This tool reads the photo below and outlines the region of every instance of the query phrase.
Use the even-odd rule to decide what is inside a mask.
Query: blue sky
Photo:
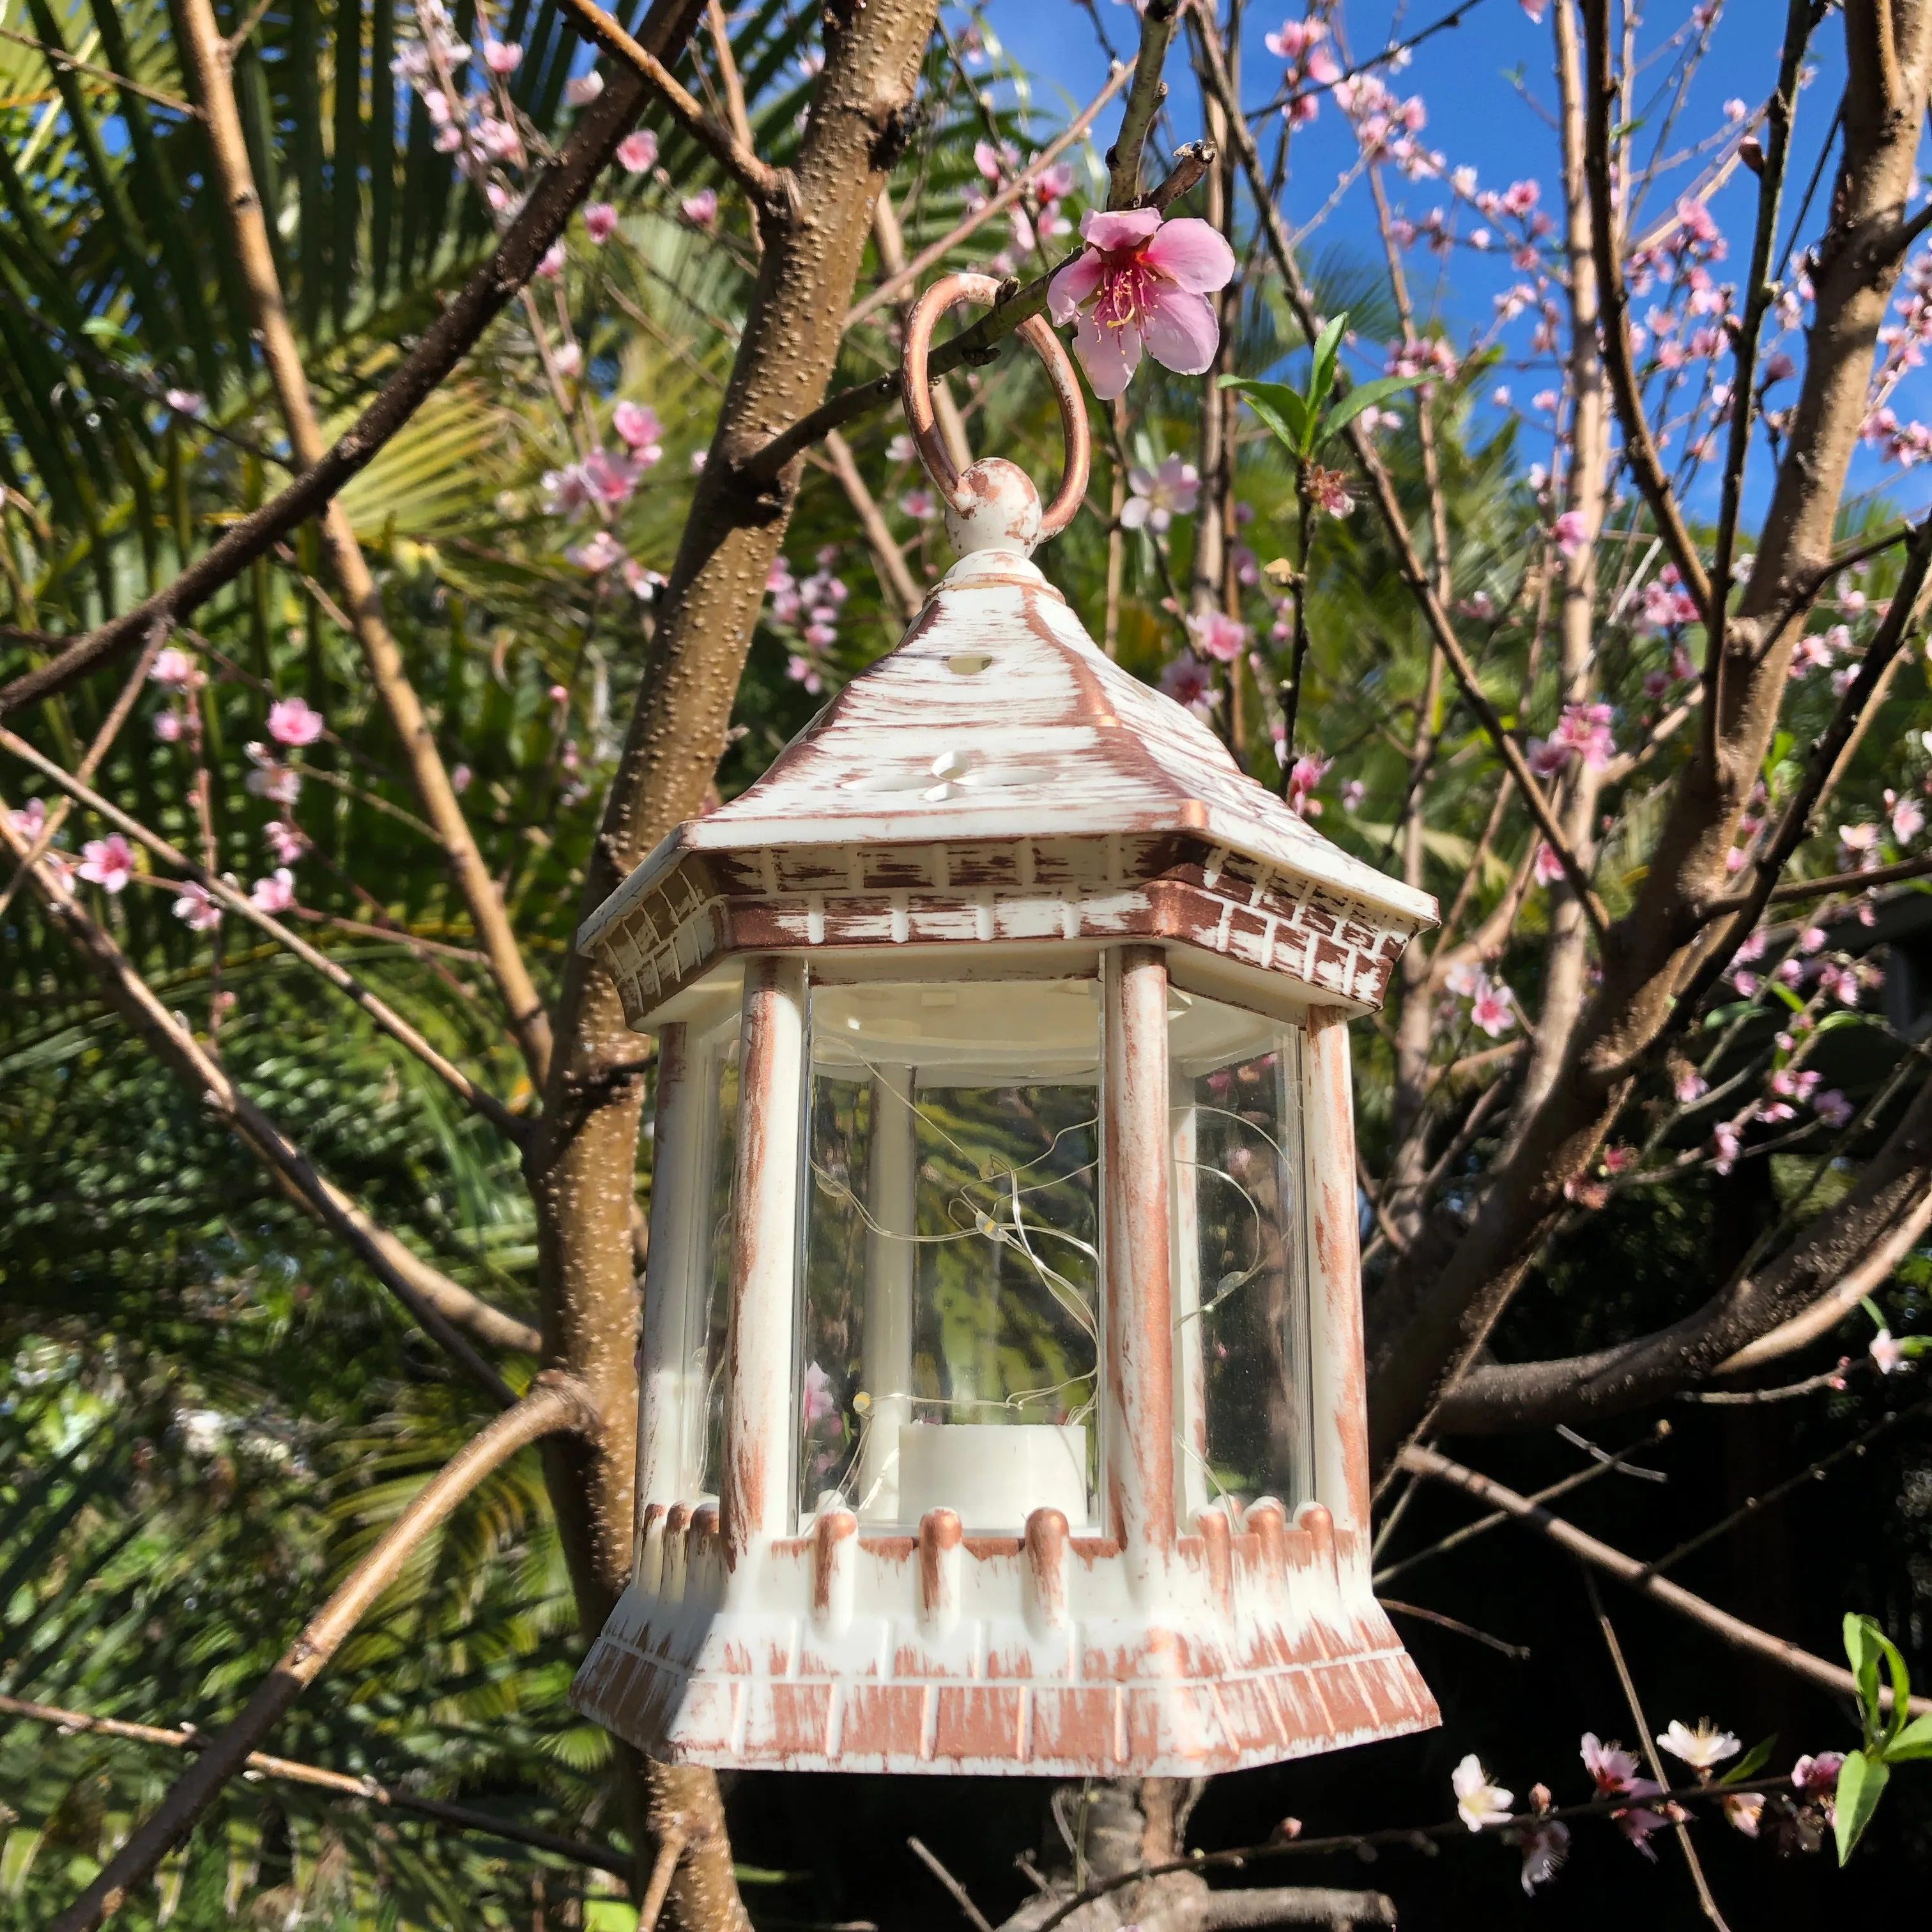
[[[1473,165],[1484,187],[1500,189],[1525,176],[1541,182],[1546,208],[1556,202],[1557,142],[1546,114],[1555,100],[1552,25],[1532,23],[1518,0],[1478,0],[1458,27],[1438,33],[1415,51],[1408,69],[1386,76],[1400,94],[1420,94],[1429,112],[1420,141],[1455,166]],[[1781,0],[1730,0],[1676,117],[1668,146],[1676,152],[1720,128],[1730,98],[1757,107],[1774,85],[1785,9]],[[1039,103],[1057,124],[1102,85],[1107,67],[1086,11],[1073,0],[990,0],[984,15],[1009,52],[1036,78]],[[1424,248],[1408,254],[1408,269],[1418,302],[1432,306],[1458,346],[1490,322],[1494,295],[1518,278],[1501,252],[1486,257],[1460,248],[1443,265]],[[1815,74],[1800,95],[1784,233],[1832,122],[1844,75],[1842,27],[1834,16],[1821,28],[1811,52]],[[1314,126],[1297,133],[1283,210],[1292,223],[1304,223],[1331,191],[1357,148],[1342,115],[1329,101]],[[1407,38],[1448,10],[1450,0],[1400,7],[1371,0],[1340,10],[1351,55],[1358,62],[1390,40]],[[1262,46],[1263,33],[1305,8],[1262,2],[1247,9],[1242,99],[1251,110],[1268,100],[1279,84],[1281,64]],[[1741,278],[1748,264],[1756,183],[1741,169],[1709,203],[1731,246],[1720,278]],[[1366,186],[1357,185],[1324,226],[1313,250],[1340,244],[1378,262],[1381,257]],[[1925,469],[1904,476],[1862,452],[1854,469],[1853,488],[1888,483],[1894,501],[1916,507],[1932,494]],[[1658,58],[1637,88],[1640,152],[1664,129],[1670,105],[1660,86],[1670,62]],[[1199,133],[1195,92],[1178,35],[1168,64],[1175,140]],[[1418,216],[1442,197],[1436,184],[1408,182],[1391,170],[1384,176],[1393,201]],[[1648,10],[1640,46],[1652,56],[1689,8],[1663,0]],[[1097,0],[1104,25],[1119,48],[1130,52],[1138,39],[1136,15],[1118,0]],[[1700,165],[1694,159],[1660,182],[1645,211],[1662,216]],[[1770,472],[1760,453],[1745,514],[1749,520]],[[1805,227],[1814,234],[1829,190],[1828,170]],[[1898,400],[1910,404],[1928,379],[1910,377]],[[1540,381],[1520,376],[1512,381],[1520,404]],[[1100,144],[1118,117],[1111,108],[1102,119]],[[1272,152],[1272,123],[1262,145]]]

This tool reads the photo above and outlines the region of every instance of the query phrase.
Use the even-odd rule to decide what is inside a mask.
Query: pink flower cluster
[[[1532,739],[1527,758],[1532,771],[1540,776],[1552,776],[1562,771],[1573,758],[1579,758],[1592,770],[1606,769],[1616,750],[1612,730],[1613,709],[1605,703],[1576,703],[1565,704],[1556,730],[1549,740]]]

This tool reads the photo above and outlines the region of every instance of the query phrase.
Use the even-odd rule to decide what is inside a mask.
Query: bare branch
[[[598,1417],[582,1384],[554,1372],[545,1372],[526,1396],[490,1424],[426,1485],[309,1623],[244,1707],[178,1780],[160,1806],[138,1826],[81,1897],[55,1921],[49,1932],[91,1932],[122,1908],[132,1888],[146,1880],[247,1763],[256,1746],[287,1711],[406,1566],[412,1552],[485,1479],[518,1450],[548,1436],[594,1432]]]
[[[1515,782],[1599,938],[1608,929],[1608,916],[1517,746],[1486,694],[1417,554],[1388,471],[1358,418],[1346,429],[1352,448],[1370,482],[1401,572],[1472,709]],[[1269,190],[1268,182],[1251,134],[1238,113],[1218,34],[1211,22],[1197,12],[1192,22],[1199,35],[1210,89],[1228,115],[1228,130],[1254,195],[1272,256],[1298,323],[1311,343],[1319,332],[1319,321]]]
[[[646,100],[646,83],[632,70],[620,68],[598,98],[578,118],[560,158],[544,171],[491,256],[447,305],[352,426],[317,463],[260,508],[232,524],[222,537],[159,592],[69,644],[52,660],[0,687],[0,716],[57,693],[136,646],[158,622],[184,618],[296,527],[318,514],[409,421],[526,283],[614,153]],[[694,0],[655,0],[639,34],[661,47],[681,44],[694,15]]]
[[[1711,1630],[1731,1647],[1767,1660],[1841,1696],[1856,1697],[1858,1690],[1851,1672],[1754,1626],[1664,1579],[1646,1575],[1642,1563],[1571,1526],[1499,1483],[1418,1444],[1404,1449],[1399,1460],[1402,1468],[1459,1489],[1491,1508],[1501,1509],[1582,1561],[1618,1579],[1644,1595]],[[1912,1696],[1908,1702],[1912,1715],[1932,1711],[1932,1697]],[[1888,1708],[1892,1694],[1887,1688],[1880,1693]]]
[[[269,935],[352,1000],[383,1032],[418,1058],[458,1096],[518,1145],[527,1138],[530,1124],[513,1115],[494,1095],[476,1084],[416,1029],[346,970],[254,904],[225,880],[196,865],[177,849],[4,727],[0,727],[0,749],[30,766],[88,809],[145,847],[164,863],[200,885],[223,906]]]
[[[1181,6],[1181,0],[1149,0],[1141,21],[1141,34],[1131,86],[1118,134],[1106,158],[1110,169],[1108,207],[1116,210],[1135,206],[1138,202],[1143,149],[1167,90],[1160,76]]]
[[[410,765],[416,788],[454,872],[532,1079],[540,1088],[550,1057],[550,1024],[497,890],[465,818],[435,742],[435,736],[382,613],[381,597],[342,503],[332,500],[322,513],[322,534],[350,614],[349,622]],[[298,346],[289,323],[232,85],[230,54],[214,20],[212,0],[182,0],[182,15],[194,80],[207,116],[210,148],[254,324],[299,470],[312,471],[327,459]]]
[[[632,38],[620,23],[592,0],[564,0],[564,5],[575,16],[578,32],[629,65],[670,112],[671,118],[737,183],[760,216],[790,209],[791,180],[784,170],[762,160],[728,128],[713,118],[651,50]]]
[[[955,1876],[916,1835],[908,1838],[907,1844],[946,1889],[976,1932],[994,1932],[994,1928],[975,1904],[966,1888]]]
[[[1040,177],[1084,136],[1101,110],[1124,83],[1132,70],[1118,64],[1100,92],[1062,134],[1030,160],[1012,180],[913,260],[889,274],[886,280],[848,309],[845,321],[848,330],[912,288],[928,270],[980,227],[1022,200]]]
[[[256,1751],[250,1752],[242,1769],[268,1779],[326,1790],[345,1798],[362,1802],[554,1853],[577,1864],[628,1878],[634,1862],[626,1854],[611,1846],[588,1843],[460,1804],[428,1798],[367,1775],[356,1775]],[[52,1724],[65,1732],[106,1737],[184,1750],[200,1750],[209,1742],[206,1734],[192,1726],[176,1730],[102,1717],[0,1694],[0,1716]]]
[[[1608,0],[1582,0],[1586,50],[1586,172],[1591,204],[1592,237],[1601,304],[1604,359],[1623,435],[1626,461],[1649,507],[1685,587],[1708,621],[1713,591],[1701,556],[1685,527],[1652,438],[1634,368],[1629,340],[1628,304],[1616,214],[1610,149],[1610,116],[1618,97],[1612,75]],[[1714,717],[1717,707],[1707,703],[1706,712]]]
[[[1932,1220],[1932,1081],[1928,1081],[1852,1187],[1768,1264],[1722,1289],[1693,1313],[1655,1334],[1590,1354],[1538,1363],[1483,1364],[1466,1372],[1446,1394],[1436,1413],[1436,1426],[1454,1432],[1483,1433],[1549,1426],[1557,1421],[1621,1413],[1712,1375],[1736,1373],[1758,1366],[1830,1328],[1858,1298],[1840,1298],[1852,1280],[1863,1293],[1894,1268]],[[1807,1328],[1776,1348],[1748,1346],[1802,1318]]]
[[[352,1250],[472,1379],[506,1408],[515,1396],[458,1329],[465,1329],[490,1346],[537,1354],[542,1346],[538,1331],[489,1306],[415,1255],[404,1243],[373,1222],[352,1199],[320,1174],[299,1148],[233,1083],[214,1056],[161,1002],[109,934],[86,914],[72,894],[50,877],[44,860],[30,872],[30,884],[52,923],[92,969],[106,997],[194,1096],[256,1154],[285,1192]],[[24,842],[0,814],[0,842],[16,854],[25,849]]]

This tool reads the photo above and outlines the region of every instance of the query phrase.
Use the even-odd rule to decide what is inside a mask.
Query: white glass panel
[[[910,1526],[933,1507],[952,1508],[971,1530],[1018,1530],[1033,1507],[1052,1504],[1081,1530],[1093,1522],[1099,1352],[1098,1004],[1093,981],[818,988],[813,994],[808,1162],[798,1376],[800,1511],[809,1515],[827,1492],[843,1495],[868,1527]]]
[[[1301,1031],[1238,1010],[1176,992],[1171,1000],[1172,1262],[1176,1319],[1175,1378],[1180,1490],[1186,1516],[1210,1502],[1244,1505],[1264,1493],[1293,1507],[1313,1494],[1305,1182],[1301,1120]]]

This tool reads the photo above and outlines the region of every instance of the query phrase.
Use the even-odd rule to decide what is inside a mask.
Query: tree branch
[[[337,1794],[554,1853],[579,1864],[628,1878],[634,1862],[614,1847],[581,1841],[447,1801],[430,1798],[366,1775],[360,1776],[252,1750],[241,1768],[263,1778],[322,1789]],[[208,1736],[196,1728],[170,1729],[101,1717],[0,1694],[0,1716],[56,1725],[64,1732],[97,1736],[185,1750],[200,1750],[208,1744]]]
[[[647,47],[633,38],[612,16],[592,0],[564,0],[581,34],[626,62],[650,86],[684,130],[714,157],[744,190],[760,214],[790,211],[792,184],[788,172],[765,164],[736,134],[715,119]]]
[[[1167,90],[1160,77],[1183,0],[1149,0],[1141,20],[1141,33],[1131,86],[1118,134],[1106,158],[1110,171],[1107,206],[1111,209],[1129,208],[1138,202],[1143,149]]]
[[[265,932],[352,1000],[386,1034],[416,1056],[458,1096],[517,1145],[528,1138],[531,1124],[512,1114],[495,1095],[478,1086],[429,1042],[419,1031],[344,968],[265,911],[220,876],[210,873],[4,727],[0,727],[0,749],[39,772],[72,799],[143,846],[166,864],[197,884],[223,907]]]
[[[1617,1578],[1646,1597],[1711,1630],[1732,1648],[1764,1658],[1841,1696],[1857,1697],[1858,1688],[1852,1673],[1742,1620],[1663,1578],[1648,1575],[1640,1562],[1588,1535],[1504,1485],[1419,1444],[1410,1444],[1400,1456],[1403,1468],[1457,1488],[1492,1508],[1500,1508],[1580,1560]],[[1908,1702],[1912,1715],[1932,1711],[1932,1697],[1912,1696]],[[1880,1695],[1889,1708],[1892,1694],[1887,1688]]]
[[[1751,1369],[1832,1326],[1858,1296],[1840,1302],[1841,1284],[1856,1278],[1861,1294],[1897,1265],[1932,1220],[1932,1081],[1928,1081],[1853,1186],[1768,1264],[1730,1285],[1678,1323],[1623,1345],[1570,1358],[1524,1364],[1487,1363],[1469,1370],[1450,1388],[1437,1409],[1434,1425],[1448,1432],[1490,1434],[1624,1412],[1712,1375]],[[1808,1324],[1797,1340],[1774,1349],[1750,1347],[1796,1318]]]
[[[848,309],[844,323],[848,330],[913,287],[931,268],[976,230],[1019,202],[1043,172],[1083,137],[1099,113],[1125,82],[1132,70],[1117,64],[1103,87],[1064,131],[1027,164],[1015,178],[908,263],[890,273],[884,282]]]
[[[161,1002],[109,934],[86,914],[70,892],[49,878],[44,861],[30,872],[30,883],[52,925],[90,966],[108,999],[194,1096],[255,1152],[286,1193],[352,1250],[472,1380],[506,1408],[517,1400],[496,1371],[478,1354],[459,1327],[491,1346],[536,1354],[542,1342],[537,1331],[494,1309],[418,1258],[400,1240],[373,1222],[352,1199],[319,1174],[304,1154],[235,1084],[214,1056]],[[0,813],[0,843],[18,854],[25,842]]]
[[[576,123],[560,156],[544,171],[488,262],[470,277],[351,428],[318,462],[261,508],[231,524],[223,536],[160,591],[67,646],[56,658],[0,687],[0,716],[62,691],[143,640],[156,622],[182,620],[296,527],[318,514],[408,422],[526,282],[610,160],[646,101],[646,83],[632,69],[622,68]],[[682,44],[698,14],[696,0],[656,0],[640,31],[644,39],[664,48]]]
[[[244,1768],[256,1744],[286,1713],[404,1568],[416,1550],[487,1478],[520,1449],[548,1436],[594,1432],[598,1417],[586,1390],[569,1378],[546,1371],[525,1396],[492,1421],[428,1484],[308,1624],[238,1714],[211,1742],[76,1902],[55,1921],[49,1932],[90,1932],[121,1909],[131,1889],[148,1878],[167,1853],[189,1833],[228,1781]]]
[[[1486,695],[1417,554],[1388,471],[1358,417],[1346,429],[1352,448],[1370,484],[1403,578],[1472,709],[1520,790],[1599,938],[1607,930],[1608,916],[1514,738]],[[1320,323],[1271,196],[1258,151],[1235,104],[1217,31],[1204,16],[1196,14],[1194,23],[1199,32],[1209,88],[1227,114],[1229,134],[1247,177],[1275,264],[1298,323],[1311,344],[1319,333]]]
[[[1631,358],[1628,331],[1628,301],[1616,214],[1610,150],[1610,116],[1618,95],[1610,72],[1610,30],[1607,0],[1582,0],[1586,46],[1586,172],[1591,204],[1592,239],[1601,303],[1604,359],[1624,438],[1625,460],[1649,507],[1685,587],[1708,623],[1712,606],[1712,588],[1701,556],[1684,526],[1652,438]],[[1706,713],[1714,718],[1718,708],[1707,694]]]
[[[410,766],[416,789],[454,872],[532,1080],[540,1088],[551,1050],[549,1022],[496,886],[461,808],[398,646],[384,618],[381,598],[344,506],[332,500],[322,512],[322,534],[349,610],[350,623]],[[254,326],[299,472],[314,471],[328,455],[295,335],[289,322],[232,82],[230,55],[215,21],[211,0],[180,0],[194,80],[208,120],[209,146]]]

